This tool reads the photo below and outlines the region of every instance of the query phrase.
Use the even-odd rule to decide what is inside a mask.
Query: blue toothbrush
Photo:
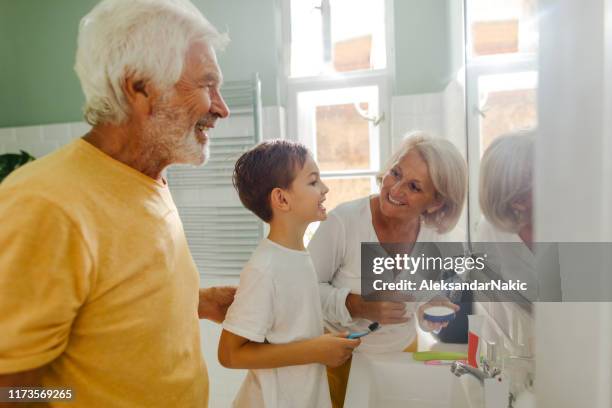
[[[379,329],[380,325],[378,322],[373,322],[368,326],[368,330],[366,331],[361,332],[351,333],[346,337],[349,339],[357,339],[367,335]]]

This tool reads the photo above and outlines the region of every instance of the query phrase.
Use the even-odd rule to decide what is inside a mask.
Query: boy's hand
[[[237,287],[229,286],[220,287],[202,288],[199,291],[199,296],[198,315],[200,319],[208,319],[215,322],[220,323],[224,321],[227,310],[233,301]]]
[[[325,334],[314,339],[313,340],[318,362],[330,367],[337,367],[345,363],[352,355],[354,349],[360,345],[361,341],[360,339],[347,339],[348,333],[344,332],[345,333]]]

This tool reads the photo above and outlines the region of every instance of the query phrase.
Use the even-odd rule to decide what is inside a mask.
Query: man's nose
[[[213,99],[211,108],[211,112],[215,114],[221,118],[227,118],[230,114],[229,108],[226,104],[220,92],[217,92]]]

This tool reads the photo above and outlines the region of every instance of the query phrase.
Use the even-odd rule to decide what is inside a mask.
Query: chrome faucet
[[[475,378],[479,380],[483,384],[485,379],[494,378],[502,372],[497,368],[491,368],[485,359],[483,362],[483,368],[482,370],[468,365],[468,364],[458,361],[453,362],[450,368],[451,371],[455,376],[460,377],[466,374],[472,375]]]

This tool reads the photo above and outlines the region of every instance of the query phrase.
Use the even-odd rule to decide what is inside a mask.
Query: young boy
[[[303,235],[310,222],[326,220],[326,211],[322,204],[328,189],[320,179],[318,167],[304,146],[289,141],[275,140],[260,144],[240,157],[235,166],[234,183],[243,205],[271,226],[268,237],[261,242],[242,271],[238,290],[224,322],[218,353],[220,363],[226,368],[245,368],[249,370],[234,402],[235,407],[295,408],[330,407],[331,403],[324,365],[339,366],[347,360],[360,342],[346,338],[346,334],[323,334],[323,322],[318,287],[318,280],[310,257],[303,245]]]

